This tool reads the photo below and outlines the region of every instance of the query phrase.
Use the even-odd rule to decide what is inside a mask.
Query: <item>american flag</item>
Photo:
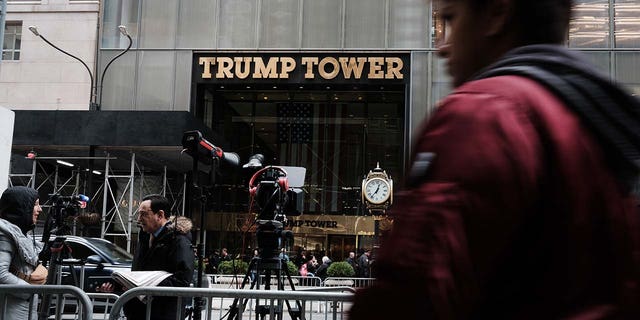
[[[306,190],[304,211],[308,213],[325,214],[341,212],[347,195],[341,190],[341,186],[351,186],[354,182],[347,178],[353,174],[354,167],[359,167],[362,155],[362,133],[351,130],[343,130],[344,123],[341,119],[348,118],[345,104],[282,103],[277,105],[279,155],[285,165],[306,167],[307,171],[305,182]],[[341,157],[347,155],[347,161],[340,161]]]
[[[280,103],[277,105],[278,127],[278,143],[285,143],[290,142],[296,144],[308,144],[311,142],[312,130],[313,104],[309,103]]]

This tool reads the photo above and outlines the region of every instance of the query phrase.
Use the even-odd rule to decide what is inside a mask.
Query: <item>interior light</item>
[[[101,172],[97,170],[93,170],[92,173],[97,175],[101,175],[102,173]]]

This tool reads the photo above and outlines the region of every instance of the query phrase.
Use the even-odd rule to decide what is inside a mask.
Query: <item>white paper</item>
[[[128,289],[138,287],[145,287],[156,286],[168,277],[172,275],[171,273],[164,271],[114,271],[111,276],[118,282]],[[145,302],[145,296],[140,296],[138,297],[141,301]]]

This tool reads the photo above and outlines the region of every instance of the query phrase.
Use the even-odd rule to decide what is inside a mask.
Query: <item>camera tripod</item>
[[[42,257],[49,257],[48,262],[49,270],[46,281],[46,285],[57,284],[61,281],[61,266],[68,265],[75,284],[79,284],[82,289],[82,285],[84,277],[84,272],[81,272],[80,281],[76,278],[76,274],[74,268],[75,265],[82,265],[85,263],[78,259],[69,259],[71,251],[65,242],[66,237],[62,236],[57,236],[52,242],[47,244],[48,247],[43,248]],[[50,310],[51,300],[51,294],[44,294],[42,298],[42,302],[40,306],[39,315],[39,320],[43,320],[48,319]],[[59,314],[62,310],[60,295],[58,295],[56,302],[56,309]],[[46,259],[42,259],[43,261],[47,261]]]
[[[251,284],[250,289],[260,290],[260,286],[264,284],[264,290],[270,290],[272,276],[275,276],[278,290],[284,291],[285,283],[285,276],[292,290],[295,290],[294,284],[285,261],[277,256],[266,258],[260,256],[253,257],[249,264],[248,269],[243,279],[240,289],[243,289],[251,278]],[[278,300],[277,305],[272,304],[260,304],[260,299],[255,298],[255,309],[256,319],[265,319],[266,315],[270,315],[270,319],[274,319],[283,320],[283,307],[282,300]],[[239,319],[239,312],[243,312],[250,299],[246,298],[236,298],[230,307],[229,318],[231,320]],[[289,315],[292,320],[304,320],[304,316],[302,313],[302,304],[300,300],[295,300],[295,306],[288,300],[283,300],[286,304]],[[252,280],[251,275],[255,270],[255,276]],[[262,276],[264,273],[264,283],[262,283]]]

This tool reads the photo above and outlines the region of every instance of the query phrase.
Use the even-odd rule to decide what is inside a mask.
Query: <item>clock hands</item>
[[[372,195],[374,195],[378,192],[380,188],[380,184],[378,184],[376,189]]]

